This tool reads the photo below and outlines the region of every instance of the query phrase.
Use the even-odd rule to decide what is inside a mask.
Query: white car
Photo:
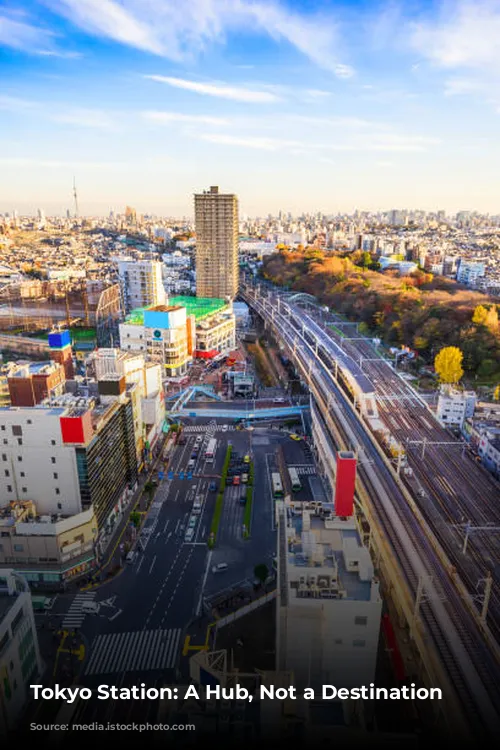
[[[192,539],[194,534],[194,530],[191,526],[190,528],[188,528],[185,534],[185,540],[186,542],[190,542]]]
[[[83,601],[81,608],[82,613],[87,614],[98,614],[100,606],[98,603],[91,601]]]
[[[221,563],[217,565],[212,567],[212,572],[213,574],[223,572],[228,569],[228,564],[224,563]]]

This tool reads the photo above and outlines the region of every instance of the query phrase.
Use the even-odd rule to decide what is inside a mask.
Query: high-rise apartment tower
[[[238,290],[238,200],[236,195],[219,193],[218,187],[212,186],[209,190],[195,196],[196,250],[196,272],[197,296],[207,298],[234,298]]]

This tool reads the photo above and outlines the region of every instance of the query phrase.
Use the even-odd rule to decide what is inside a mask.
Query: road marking
[[[124,611],[121,609],[117,611],[112,617],[108,618],[109,621],[113,621],[117,617]]]
[[[139,564],[136,569],[136,573],[138,573],[141,567],[144,560],[144,556],[142,554]]]
[[[165,535],[168,526],[170,522],[170,519],[168,519],[165,524],[164,527],[163,532]]]
[[[76,627],[80,627],[85,619],[86,614],[82,612],[82,607],[84,602],[93,601],[96,595],[96,592],[84,592],[76,595],[71,604],[71,605],[62,622],[62,628],[71,629]]]
[[[140,631],[99,635],[94,639],[91,649],[91,656],[85,670],[86,675],[165,669],[169,669],[174,667],[180,642],[181,629],[176,629]]]
[[[202,599],[205,586],[212,556],[212,550],[210,550],[207,556],[207,561],[206,565],[199,598],[196,610],[196,616],[199,616],[201,609]]]
[[[181,520],[182,519],[178,519],[175,530],[175,534],[177,534],[178,530]]]
[[[151,574],[152,570],[156,560],[156,555],[155,555],[152,562],[149,570],[149,574]]]

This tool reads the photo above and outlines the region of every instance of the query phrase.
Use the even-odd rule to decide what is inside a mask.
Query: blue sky
[[[170,215],[190,215],[193,192],[215,184],[240,196],[241,212],[252,216],[283,211],[340,211],[412,208],[455,210],[471,209],[500,214],[500,44],[500,0],[378,2],[374,0],[121,0],[0,0],[0,164],[1,170],[0,211],[31,212],[41,206],[49,213],[61,213],[71,206],[72,175],[76,175],[81,213],[99,214],[133,205],[139,211]]]

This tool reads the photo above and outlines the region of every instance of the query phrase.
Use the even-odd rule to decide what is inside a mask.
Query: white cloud
[[[444,4],[440,18],[427,20],[412,24],[411,42],[413,47],[433,63],[444,68],[472,68],[498,72],[500,65],[500,2],[496,0],[458,0],[458,2]]]
[[[24,112],[31,109],[37,105],[33,102],[20,98],[7,95],[0,95],[0,109],[6,111],[15,112]]]
[[[445,87],[444,92],[446,96],[456,96],[479,93],[480,94],[485,94],[487,88],[484,83],[476,79],[464,78],[453,78],[447,80],[445,83]]]
[[[116,0],[45,0],[51,8],[87,32],[108,38],[177,61],[189,59],[211,45],[224,42],[226,35],[233,31],[251,32],[287,42],[320,67],[341,78],[351,77],[353,69],[338,60],[339,38],[337,24],[331,16],[307,15],[289,9],[283,2],[258,0],[190,0],[186,3],[175,0]]]
[[[204,133],[199,136],[199,139],[222,145],[238,146],[255,149],[270,151],[282,150],[288,148],[300,148],[304,145],[299,142],[270,138],[249,136],[247,137],[234,136],[222,134],[208,134]]]
[[[331,96],[331,92],[322,90],[314,89],[308,89],[305,93],[307,96],[313,99],[323,99],[328,97]]]
[[[37,55],[54,56],[68,58],[80,56],[78,53],[58,50],[55,44],[56,36],[53,32],[43,27],[35,26],[8,16],[0,15],[0,46],[6,46],[13,49]]]
[[[188,123],[195,123],[220,126],[229,124],[229,120],[223,118],[201,115],[192,115],[174,112],[156,111],[146,111],[142,113],[142,117],[147,120],[154,122],[169,124],[173,122]]]
[[[107,113],[99,110],[80,108],[70,109],[57,113],[48,115],[52,121],[64,124],[73,125],[80,127],[102,129],[106,130],[115,128],[116,124],[112,117]]]
[[[170,77],[159,75],[147,75],[145,78],[158,82],[204,95],[249,103],[267,103],[280,100],[275,94],[265,91],[260,91],[242,87],[236,87],[221,83],[205,83]]]

